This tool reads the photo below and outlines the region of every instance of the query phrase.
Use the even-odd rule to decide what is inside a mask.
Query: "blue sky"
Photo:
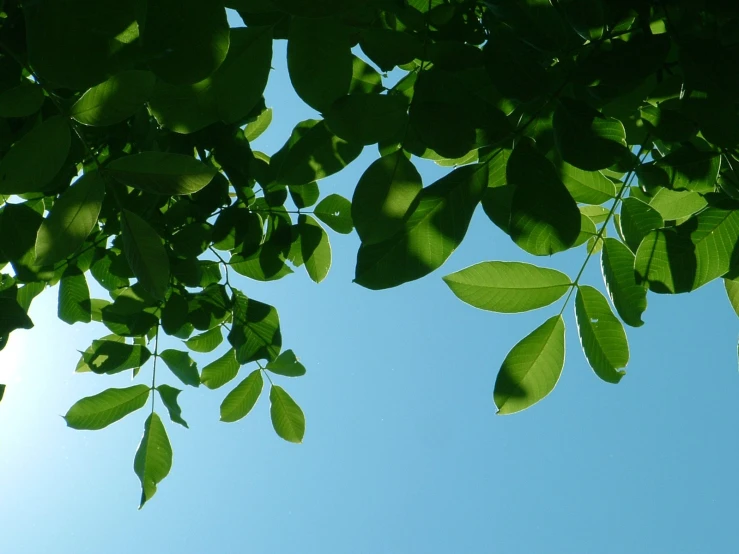
[[[33,306],[34,330],[16,332],[0,357],[0,381],[9,385],[0,408],[0,531],[3,553],[249,552],[254,553],[570,553],[737,552],[739,543],[734,524],[738,484],[739,380],[736,345],[739,324],[718,281],[680,298],[650,295],[644,328],[628,330],[632,358],[620,385],[601,383],[586,364],[577,338],[572,305],[566,309],[567,347],[565,370],[556,390],[540,404],[515,416],[496,417],[491,395],[498,368],[510,347],[560,308],[560,304],[513,317],[479,311],[456,300],[440,277],[482,260],[523,260],[563,270],[574,276],[585,253],[584,247],[553,258],[533,259],[520,251],[478,211],[464,243],[443,268],[424,279],[389,291],[369,291],[351,283],[358,239],[330,233],[335,262],[326,281],[316,286],[303,271],[275,283],[238,282],[248,295],[278,307],[285,347],[293,349],[309,371],[302,379],[275,378],[301,405],[308,419],[304,445],[287,444],[272,432],[266,393],[246,419],[234,424],[218,423],[218,405],[238,380],[217,391],[187,389],[180,398],[189,431],[164,420],[174,449],[174,467],[154,498],[138,512],[139,484],[131,466],[148,410],[142,410],[100,432],[68,430],[60,416],[78,399],[111,386],[127,386],[131,377],[73,374],[81,350],[107,331],[98,324],[68,326],[56,320],[56,290],[46,292]],[[284,78],[284,43],[277,43],[266,103],[276,109],[274,126],[253,146],[271,154],[279,148],[295,123],[314,114],[294,97]],[[369,146],[358,161],[322,185],[322,196],[334,192],[350,197],[357,179],[377,153]],[[602,289],[598,260],[593,258],[583,280]],[[424,164],[425,185],[442,173]],[[214,355],[195,355],[202,368]]]

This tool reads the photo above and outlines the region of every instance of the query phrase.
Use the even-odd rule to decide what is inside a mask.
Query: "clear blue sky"
[[[31,308],[36,329],[16,332],[0,357],[0,381],[9,385],[0,410],[0,548],[9,554],[171,552],[338,554],[423,553],[731,553],[739,551],[735,522],[739,485],[739,378],[736,345],[739,324],[718,281],[686,297],[650,297],[644,328],[628,330],[632,356],[627,375],[616,387],[599,381],[585,362],[578,343],[572,307],[567,310],[567,352],[565,370],[556,390],[540,404],[515,416],[496,417],[491,395],[497,371],[508,350],[560,306],[509,317],[480,311],[458,302],[440,276],[484,260],[526,260],[576,273],[585,250],[532,261],[478,211],[463,245],[443,268],[423,280],[388,291],[372,292],[352,284],[357,237],[331,234],[335,262],[326,281],[316,286],[302,270],[277,283],[239,282],[247,294],[278,307],[286,348],[293,348],[309,371],[305,378],[275,378],[298,401],[307,415],[307,432],[302,446],[282,442],[271,428],[266,394],[246,419],[234,424],[218,423],[219,402],[238,380],[218,391],[187,389],[180,398],[190,431],[165,421],[174,450],[174,468],[150,503],[137,512],[140,488],[131,466],[148,409],[136,413],[100,432],[68,430],[60,416],[78,399],[111,386],[128,386],[131,377],[73,374],[79,353],[107,331],[99,324],[67,326],[55,319],[56,291],[47,291]],[[284,43],[277,43],[267,101],[276,110],[273,128],[253,146],[271,154],[279,148],[296,121],[313,115],[293,94],[284,80]],[[377,153],[369,146],[361,158],[322,186],[322,195],[334,192],[350,197],[356,180]],[[597,259],[592,259],[585,281],[603,288]],[[425,168],[426,185],[442,173]],[[214,356],[196,355],[201,368]]]

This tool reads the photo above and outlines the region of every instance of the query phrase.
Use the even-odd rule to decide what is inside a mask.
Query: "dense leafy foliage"
[[[561,306],[508,353],[499,371],[493,396],[500,413],[516,413],[552,392],[564,367],[565,309],[571,300],[584,355],[598,377],[611,384],[621,381],[630,355],[624,326],[642,326],[648,293],[684,293],[723,277],[731,304],[739,312],[739,3],[719,0],[162,0],[84,0],[30,1],[4,0],[0,6],[0,268],[0,350],[14,331],[34,326],[27,314],[31,301],[47,287],[59,284],[59,318],[68,323],[96,321],[107,329],[82,355],[76,371],[112,374],[151,366],[151,383],[108,389],[74,404],[64,418],[72,429],[101,429],[152,403],[133,466],[142,484],[141,506],[151,498],[172,467],[172,449],[154,400],[159,397],[172,422],[188,427],[177,401],[182,390],[156,381],[166,367],[184,386],[219,389],[238,377],[245,365],[256,364],[222,401],[221,421],[235,422],[252,411],[267,381],[273,429],[286,441],[302,442],[306,418],[297,403],[272,377],[300,377],[307,371],[291,350],[285,350],[277,309],[246,295],[231,284],[233,272],[261,282],[281,279],[302,266],[316,283],[327,277],[332,255],[328,231],[359,234],[355,283],[373,290],[398,286],[439,269],[463,240],[477,206],[526,253],[541,257],[581,247],[584,265],[600,254],[606,295],[580,277],[528,263],[487,260],[443,278],[459,299],[483,310],[512,313],[543,308],[563,299]],[[263,102],[275,40],[286,40],[289,76],[296,93],[322,117],[298,123],[282,149],[269,155],[249,145],[270,125],[272,112]],[[342,170],[367,147],[378,148],[378,158],[365,170],[350,199],[334,194],[322,197],[319,181]],[[436,182],[425,185],[416,166],[420,158],[450,169]],[[211,353],[225,341],[229,348],[200,370],[188,352]],[[246,27],[229,29],[226,8],[236,10]],[[109,299],[90,298],[90,278],[109,294]],[[159,350],[163,334],[178,347]]]

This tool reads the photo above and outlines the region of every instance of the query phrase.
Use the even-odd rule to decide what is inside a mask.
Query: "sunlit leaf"
[[[36,261],[39,265],[48,265],[64,259],[77,251],[91,233],[97,222],[105,192],[105,184],[99,172],[95,171],[83,175],[56,200],[47,218],[42,222],[37,235],[35,247]]]
[[[736,243],[739,239],[739,211],[708,208],[676,227],[656,230],[650,232],[642,241],[636,253],[635,269],[640,279],[648,283],[650,290],[659,293],[679,293],[692,291],[727,273],[731,267]]]
[[[149,98],[153,90],[155,78],[150,71],[131,70],[119,73],[86,91],[70,110],[69,115],[79,122],[91,126],[106,126],[121,122],[135,114]]]
[[[633,253],[626,245],[614,238],[605,238],[603,242],[603,249],[601,259],[602,270],[604,279],[609,295],[620,317],[626,324],[636,327],[643,325],[641,317],[647,306],[646,290],[645,286],[636,282],[636,275],[634,269],[635,257]]]
[[[295,443],[301,443],[303,439],[305,431],[305,418],[301,409],[283,388],[273,384],[270,390],[270,412],[272,423],[276,433],[282,438],[287,441]]]
[[[204,353],[211,352],[221,344],[223,340],[222,331],[220,327],[216,327],[206,332],[192,337],[185,341],[185,345],[192,351]]]
[[[158,484],[169,474],[172,464],[172,449],[165,429],[158,415],[152,411],[145,423],[144,433],[134,459],[134,471],[141,481],[142,493],[139,509],[156,494]]]
[[[547,306],[563,296],[572,285],[568,276],[555,270],[518,262],[491,261],[479,263],[444,277],[446,283],[455,295],[463,301],[475,307],[486,310],[505,313],[518,313]]]
[[[352,205],[350,201],[337,194],[330,194],[318,203],[313,209],[313,213],[316,217],[335,231],[343,234],[347,234],[351,233],[354,227],[351,213]]]
[[[458,168],[429,186],[421,190],[409,208],[401,230],[387,240],[374,244],[362,244],[358,253],[355,280],[358,284],[371,289],[382,289],[391,287],[423,277],[443,264],[464,238],[473,213],[487,184],[487,173],[485,164],[475,164]]]
[[[629,358],[629,351],[627,339],[622,325],[613,314],[604,296],[595,288],[588,286],[580,286],[576,297],[575,306],[576,317],[581,344],[586,357],[594,372],[603,380],[610,383],[618,383],[626,372],[620,369],[627,365]]]
[[[565,325],[561,316],[553,316],[519,342],[507,355],[501,367],[496,380],[494,394],[494,400],[500,415],[515,413],[530,407],[548,395],[555,387],[563,369],[565,356]]]
[[[95,430],[102,429],[144,406],[149,398],[150,388],[146,385],[141,384],[125,388],[111,388],[92,396],[81,399],[73,405],[64,417],[68,426],[75,429],[88,430]]]
[[[60,281],[58,297],[58,315],[59,319],[69,324],[80,322],[87,323],[91,321],[91,309],[90,296],[85,275],[76,265],[69,265],[64,272]]]
[[[215,389],[220,387],[227,383],[237,375],[240,365],[236,358],[235,350],[231,349],[222,356],[204,367],[202,371],[200,379],[202,384],[211,389]]]
[[[263,380],[260,369],[256,369],[226,396],[223,401],[220,408],[220,420],[226,422],[234,422],[240,420],[249,413],[256,403],[261,393],[263,386]]]
[[[188,423],[181,417],[181,409],[178,403],[178,396],[183,391],[165,384],[163,384],[156,387],[159,393],[163,403],[167,409],[171,420],[189,429]]]
[[[272,372],[281,375],[291,377],[296,377],[304,375],[306,372],[305,367],[300,363],[292,350],[286,350],[279,355],[276,359],[266,364],[265,368]]]
[[[172,349],[166,349],[158,355],[169,368],[176,377],[186,385],[190,385],[196,387],[200,386],[201,378],[198,372],[197,365],[186,352],[179,351]]]

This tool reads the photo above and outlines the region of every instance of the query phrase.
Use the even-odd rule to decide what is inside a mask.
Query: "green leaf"
[[[289,76],[296,93],[308,105],[320,112],[326,112],[333,102],[347,93],[352,79],[352,63],[351,44],[349,38],[349,30],[332,19],[306,19],[295,17],[291,20],[287,50],[287,59]]]
[[[278,256],[270,257],[268,249],[262,248],[254,254],[248,257],[237,255],[232,256],[229,262],[229,267],[241,275],[259,281],[270,281],[280,279],[294,272],[285,263],[284,257]]]
[[[493,261],[479,263],[444,277],[444,281],[459,299],[479,309],[504,313],[518,313],[536,309],[549,305],[563,296],[572,285],[568,276],[555,270],[518,262]]]
[[[124,184],[150,193],[170,196],[195,193],[209,184],[217,172],[215,168],[207,165],[191,156],[164,152],[142,152],[142,153],[124,156],[115,160],[109,164],[106,170],[118,181]]]
[[[234,347],[239,364],[243,364],[261,359],[273,360],[279,355],[282,343],[278,313],[274,307],[246,297],[240,291],[235,291],[235,298],[232,328],[228,335],[228,341]]]
[[[231,42],[228,54],[218,69],[208,78],[193,84],[175,85],[159,81],[156,85],[150,104],[152,112],[159,124],[175,132],[185,134],[197,131],[219,120],[228,123],[238,122],[250,114],[260,101],[267,83],[272,55],[272,36],[270,26],[231,29]],[[255,124],[264,125],[264,129],[271,119],[271,111],[264,111],[268,119]],[[247,127],[247,133],[254,133],[256,129]],[[246,134],[248,141],[257,138]]]
[[[269,126],[272,120],[272,114],[273,112],[271,108],[267,108],[259,114],[255,120],[247,124],[247,125],[244,129],[244,137],[250,142],[256,140]]]
[[[739,238],[739,211],[708,208],[679,226],[651,231],[640,244],[636,254],[635,269],[640,279],[647,282],[652,292],[673,294],[692,291],[727,273],[731,267],[735,246]]]
[[[146,3],[145,8],[144,24],[141,29],[143,50],[150,68],[162,79],[173,84],[183,84],[199,82],[209,76],[219,67],[226,57],[229,47],[229,26],[223,4],[219,2],[204,3],[199,0],[157,0]]]
[[[581,228],[581,216],[576,204],[569,192],[560,181],[551,163],[538,152],[531,141],[522,139],[516,145],[508,161],[506,168],[507,183],[515,187],[511,202],[511,213],[509,227],[511,237],[517,245],[527,252],[536,255],[549,255],[566,250],[574,245]]]
[[[585,103],[567,98],[561,98],[554,113],[553,122],[555,142],[563,160],[583,170],[594,171],[609,167],[627,155],[624,126],[619,120],[605,116]]]
[[[664,221],[658,211],[639,199],[632,197],[627,197],[622,202],[620,216],[620,224],[624,237],[626,243],[633,252],[636,252],[644,237],[652,231],[660,228],[664,226]]]
[[[276,183],[291,186],[298,186],[314,182],[338,172],[360,155],[363,145],[349,143],[331,133],[323,121],[315,122],[309,120],[300,124],[304,126],[299,133],[295,133],[288,143],[286,153],[280,158],[276,154],[271,161],[275,163],[281,159],[282,163],[277,166],[277,174]]]
[[[189,429],[188,423],[181,417],[181,409],[178,403],[178,396],[183,391],[165,384],[163,384],[156,387],[156,388],[159,393],[163,403],[167,409],[171,420]]]
[[[215,328],[190,338],[184,343],[188,348],[196,352],[205,353],[215,350],[223,341],[222,332],[221,327],[215,327]]]
[[[301,256],[309,276],[314,282],[319,283],[326,277],[331,265],[331,249],[328,236],[323,228],[316,220],[309,216],[301,214],[298,221]]]
[[[149,99],[154,87],[155,77],[150,71],[131,70],[119,73],[86,91],[78,101],[71,107],[69,115],[79,122],[91,126],[106,126],[115,124],[125,120],[134,115]]]
[[[122,228],[123,249],[131,269],[143,288],[156,299],[164,300],[169,284],[170,269],[167,255],[160,238],[154,229],[139,216],[132,212],[124,209],[121,216]]]
[[[81,399],[73,405],[64,417],[68,426],[75,429],[84,430],[99,430],[119,420],[144,406],[149,398],[150,388],[146,385],[141,384],[125,388],[111,388],[92,396]]]
[[[417,169],[401,150],[382,157],[371,164],[364,173],[356,186],[351,204],[351,216],[362,243],[366,245],[383,242],[403,229],[405,215],[422,189],[422,179]]]
[[[197,365],[186,352],[179,351],[171,349],[167,349],[158,355],[169,368],[176,377],[186,385],[190,385],[196,387],[200,386],[201,378],[198,372]]]
[[[0,337],[9,335],[13,331],[17,329],[32,329],[33,323],[25,311],[20,305],[16,299],[0,295]]]
[[[99,172],[94,171],[85,174],[59,196],[39,228],[35,243],[36,263],[40,265],[50,265],[66,258],[79,250],[96,225],[105,194],[105,184]]]
[[[352,56],[352,62],[353,70],[349,93],[365,93],[369,94],[376,93],[381,93],[384,89],[381,75],[373,68],[358,57]]]
[[[559,173],[563,183],[568,190],[575,201],[590,204],[599,205],[616,197],[616,185],[600,172],[582,170],[563,161],[559,169]]]
[[[351,213],[352,205],[350,201],[337,194],[330,194],[318,203],[313,210],[313,214],[320,220],[338,233],[347,234],[351,233],[354,227]]]
[[[580,286],[576,297],[575,306],[576,317],[582,348],[589,363],[598,377],[609,383],[618,383],[625,373],[621,368],[625,367],[629,360],[629,351],[627,339],[622,324],[613,314],[604,296],[596,289],[590,286]]]
[[[271,4],[283,11],[295,16],[310,18],[321,18],[334,15],[338,15],[347,11],[361,7],[367,0],[318,0],[311,2],[306,2],[303,0],[271,0]]]
[[[71,138],[69,126],[65,117],[55,116],[48,119],[25,135],[5,154],[0,162],[0,195],[24,194],[32,192],[42,192],[62,168],[66,160],[71,144]]]
[[[82,354],[75,369],[75,373],[91,372],[92,370],[85,360],[88,359],[94,354],[97,346],[94,341]],[[112,341],[114,342],[125,343],[126,338],[115,334],[111,334],[101,338],[100,341]]]
[[[685,190],[702,193],[709,193],[715,190],[721,163],[721,157],[719,153],[710,151],[706,152],[698,150],[689,143],[653,163],[641,165],[636,171],[640,184],[647,189],[658,187],[663,187],[675,190]]]
[[[646,288],[642,285],[637,283],[634,269],[635,257],[631,250],[621,242],[613,238],[605,238],[603,242],[603,249],[601,259],[603,277],[610,297],[621,319],[630,326],[637,327],[644,325],[641,316],[647,307]]]
[[[5,392],[6,386],[5,384],[0,384],[0,401],[2,401],[3,397]]]
[[[260,369],[256,369],[226,396],[221,404],[220,411],[220,420],[224,422],[234,422],[240,420],[248,414],[257,402],[263,388],[263,380]]]
[[[87,323],[91,321],[91,307],[89,290],[84,273],[75,265],[69,265],[63,274],[59,285],[58,302],[58,315],[59,319],[69,324],[73,324],[77,322]]]
[[[92,372],[100,374],[116,374],[128,369],[139,368],[147,362],[151,355],[150,351],[144,346],[136,344],[132,345],[114,340],[94,340],[90,349],[81,355],[85,364]]]
[[[404,96],[396,95],[383,95],[358,93],[345,96],[334,102],[326,114],[326,125],[339,137],[349,142],[367,145],[385,141],[398,140],[402,138],[408,123],[408,103]]]
[[[236,358],[235,350],[231,349],[218,359],[204,367],[200,378],[202,384],[211,389],[215,389],[220,387],[232,380],[238,373],[240,365]]]
[[[650,201],[649,206],[658,211],[664,221],[683,219],[697,213],[707,206],[707,202],[703,196],[696,192],[688,191],[676,191],[665,188],[659,188]]]
[[[481,200],[481,204],[485,213],[492,222],[507,234],[510,234],[511,203],[515,187],[507,182],[506,170],[511,151],[507,149],[500,149],[488,162],[488,186],[484,192]]]
[[[169,474],[172,464],[172,449],[165,429],[158,415],[152,411],[145,423],[144,433],[134,459],[134,470],[141,482],[142,492],[139,510],[149,500],[153,497],[157,490],[157,485]]]
[[[548,395],[555,387],[563,370],[565,355],[565,325],[561,316],[553,316],[519,342],[507,355],[501,367],[497,377],[493,396],[500,415],[516,413],[533,405]]]
[[[45,99],[43,87],[26,82],[18,86],[11,88],[0,93],[0,117],[11,118],[27,117],[37,112],[41,107]]]
[[[360,285],[374,290],[393,287],[425,276],[443,264],[464,238],[473,213],[487,184],[487,173],[485,164],[475,164],[458,168],[428,187],[421,190],[409,209],[402,230],[383,242],[361,246],[358,253],[355,280]]]
[[[300,363],[292,350],[286,350],[279,355],[276,359],[266,364],[265,368],[272,372],[281,375],[291,377],[296,377],[304,375],[306,372],[305,367]]]
[[[289,395],[285,390],[278,386],[273,385],[270,390],[270,401],[271,403],[270,412],[272,423],[276,433],[282,438],[287,441],[295,443],[301,443],[304,436],[305,428],[305,418],[301,409]]]

